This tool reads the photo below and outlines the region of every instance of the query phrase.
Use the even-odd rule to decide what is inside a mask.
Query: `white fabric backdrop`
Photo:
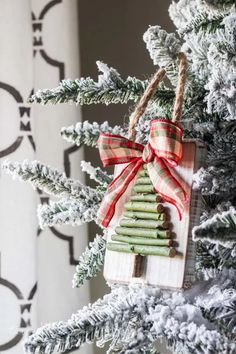
[[[7,159],[21,161],[25,159],[37,159],[61,170],[65,169],[68,176],[80,177],[79,161],[81,153],[60,138],[60,127],[73,124],[80,119],[80,113],[77,107],[64,105],[45,107],[36,105],[32,107],[26,101],[33,89],[56,86],[61,79],[79,77],[78,17],[76,0],[20,0],[0,0],[0,43],[1,47],[0,66],[0,161]],[[18,354],[22,352],[21,342],[31,330],[47,322],[67,319],[74,312],[89,301],[89,293],[87,284],[80,290],[71,289],[71,281],[77,259],[87,243],[86,231],[85,227],[75,228],[55,228],[38,232],[36,213],[37,203],[47,201],[48,196],[32,190],[29,185],[14,181],[8,176],[1,173],[0,182],[0,310],[0,353]],[[83,347],[79,353],[90,353],[91,347]]]

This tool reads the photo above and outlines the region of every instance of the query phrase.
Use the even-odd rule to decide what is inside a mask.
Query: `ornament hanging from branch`
[[[194,280],[194,244],[191,237],[191,230],[198,223],[201,209],[201,199],[199,194],[192,190],[192,178],[197,169],[201,166],[205,150],[203,145],[197,140],[182,140],[182,129],[179,121],[181,117],[184,95],[184,89],[186,78],[186,68],[187,64],[185,55],[180,52],[178,81],[172,119],[155,119],[151,121],[150,134],[148,143],[144,146],[135,142],[136,132],[135,127],[144,112],[158,85],[163,79],[165,75],[165,69],[161,68],[154,76],[131,116],[128,139],[118,135],[101,134],[98,141],[99,152],[104,166],[117,165],[115,169],[115,178],[109,186],[98,213],[98,217],[102,226],[108,228],[108,238],[104,269],[104,275],[107,281],[127,283],[133,281],[169,288],[180,288],[189,286]]]

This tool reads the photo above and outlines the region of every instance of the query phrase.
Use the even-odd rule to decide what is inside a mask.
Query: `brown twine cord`
[[[176,95],[174,105],[172,117],[172,121],[175,122],[179,121],[181,117],[184,99],[184,91],[186,79],[187,63],[187,59],[185,54],[181,52],[180,52],[178,56],[179,58],[179,62],[178,81],[176,91]]]
[[[149,101],[153,96],[158,85],[163,79],[166,73],[164,68],[160,68],[154,75],[147,87],[143,95],[135,108],[135,109],[131,116],[130,121],[129,127],[128,138],[135,141],[136,133],[135,127],[139,120],[142,115],[145,111]]]
[[[128,139],[135,140],[136,134],[135,126],[136,126],[140,118],[144,113],[149,102],[153,97],[157,87],[164,77],[166,72],[164,68],[160,68],[154,75],[147,87],[143,95],[135,108],[135,109],[131,116],[130,121],[128,135]],[[177,82],[176,94],[173,111],[172,119],[173,123],[179,121],[181,117],[183,104],[184,100],[184,90],[186,79],[187,60],[185,54],[181,52],[178,56],[179,60],[178,83]]]

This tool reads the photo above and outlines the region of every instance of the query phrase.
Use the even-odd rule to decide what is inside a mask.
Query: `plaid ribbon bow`
[[[186,199],[186,194],[181,185],[171,173],[168,167],[173,167],[177,166],[182,157],[182,130],[179,125],[170,121],[161,119],[151,121],[150,135],[148,143],[146,146],[139,144],[119,135],[101,133],[98,142],[99,153],[104,167],[119,164],[128,163],[122,170],[120,174],[111,182],[105,195],[98,212],[98,220],[102,226],[107,227],[109,224],[115,212],[116,204],[143,164],[147,164],[148,173],[155,190],[164,200],[175,205],[178,211],[180,220],[184,211],[184,206]]]

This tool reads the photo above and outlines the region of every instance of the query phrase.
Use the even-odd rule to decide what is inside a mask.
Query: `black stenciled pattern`
[[[57,67],[59,71],[59,81],[61,81],[65,76],[65,64],[53,58],[52,58],[48,55],[43,47],[43,21],[45,17],[49,10],[51,10],[54,6],[62,3],[62,0],[53,0],[48,3],[45,6],[41,11],[38,17],[38,19],[32,11],[32,19],[33,41],[33,53],[34,57],[39,53],[41,56],[49,65]]]
[[[35,144],[32,133],[31,128],[31,107],[26,103],[25,103],[21,94],[16,88],[6,83],[0,82],[0,90],[4,90],[7,92],[13,97],[18,108],[19,118],[19,135],[16,137],[14,142],[9,142],[9,143],[8,147],[7,147],[1,151],[0,152],[0,158],[5,157],[16,151],[20,146],[24,138],[29,139],[31,145],[34,151],[35,151]]]
[[[34,284],[27,298],[25,298],[20,290],[16,285],[5,279],[0,276],[0,286],[6,287],[9,290],[15,295],[15,301],[17,302],[17,306],[19,306],[19,314],[20,318],[16,319],[16,324],[19,323],[19,328],[16,334],[13,334],[11,339],[4,343],[0,343],[0,352],[7,350],[17,345],[22,339],[25,333],[29,334],[31,327],[31,312],[32,304],[37,288],[37,284]]]
[[[24,139],[28,139],[33,150],[36,151],[36,147],[32,131],[32,108],[23,97],[18,88],[13,86],[6,82],[0,82],[0,89],[5,91],[12,97],[13,97],[19,113],[19,123],[18,136],[16,136],[14,141],[9,142],[7,147],[0,151],[0,158],[5,158],[15,152],[21,145]],[[28,335],[31,330],[31,316],[32,304],[37,291],[37,284],[33,285],[28,297],[25,298],[15,282],[14,284],[8,280],[1,277],[1,272],[0,274],[0,286],[6,287],[8,289],[13,293],[19,309],[20,318],[16,322],[20,324],[18,330],[9,341],[9,339],[4,343],[0,343],[0,352],[6,351],[19,344],[26,332]],[[58,71],[58,82],[65,78],[65,63],[50,57],[44,48],[43,31],[43,26],[44,20],[49,11],[52,11],[55,6],[62,4],[63,0],[52,0],[45,5],[38,16],[32,13],[33,52],[33,57],[40,55],[47,64],[57,69]],[[73,236],[64,234],[55,228],[50,228],[52,235],[66,242],[68,246],[68,260],[70,265],[75,265],[77,262],[74,256],[74,247]],[[71,146],[63,150],[63,157],[65,173],[69,177],[71,174],[70,155],[78,150],[78,146]],[[38,190],[41,203],[48,203],[49,197],[40,191]],[[37,236],[40,236],[42,230],[38,229],[37,232]],[[30,97],[33,93],[33,89],[29,94]],[[69,351],[67,352],[70,353],[75,350]],[[1,259],[0,261],[0,268],[1,266]]]

